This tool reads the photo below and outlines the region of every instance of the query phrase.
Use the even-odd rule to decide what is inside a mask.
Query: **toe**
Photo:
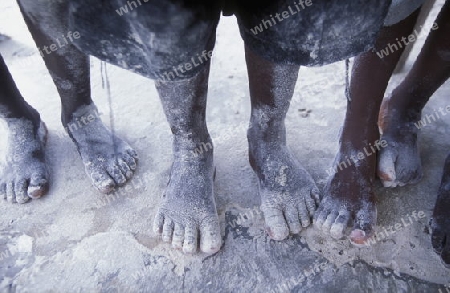
[[[350,213],[346,212],[340,212],[335,221],[332,225],[330,229],[330,234],[333,238],[338,240],[343,238],[344,236],[345,229],[347,228],[350,218]]]
[[[297,208],[293,207],[288,207],[285,212],[285,216],[289,229],[292,234],[299,234],[302,229],[300,224],[299,215]]]
[[[311,215],[313,215],[313,214],[317,208],[320,204],[321,200],[321,195],[320,191],[316,186],[311,192],[312,197],[314,200],[316,205],[314,209],[314,210]],[[311,209],[310,212],[311,214]]]
[[[220,232],[219,220],[215,219],[210,221],[205,221],[200,230],[200,248],[202,252],[209,254],[217,253],[220,249],[222,242],[222,238]]]
[[[8,182],[10,183],[7,183],[6,187],[7,201],[11,203],[15,203],[16,201],[15,199],[14,184],[13,182]]]
[[[355,224],[351,233],[350,238],[351,242],[357,245],[361,245],[365,244],[366,240],[372,236],[373,231],[373,227],[376,222],[376,207],[370,207],[359,211],[356,215]]]
[[[101,192],[105,194],[107,194],[113,191],[114,191],[116,185],[113,179],[109,176],[107,172],[103,172],[99,170],[94,170],[90,172],[88,170],[88,172],[95,187]]]
[[[298,208],[299,216],[301,221],[302,227],[306,228],[307,227],[311,224],[311,217],[314,215],[310,213],[305,204],[299,204],[297,208]]]
[[[27,193],[29,197],[33,199],[37,199],[44,195],[48,190],[49,188],[48,176],[47,172],[43,171],[45,172],[41,172],[33,174],[29,183]]]
[[[174,249],[181,250],[183,247],[184,237],[185,233],[184,228],[183,226],[179,224],[175,224],[173,233],[172,242],[172,246]]]
[[[164,217],[162,213],[158,212],[155,217],[153,225],[153,229],[154,233],[159,235],[162,233],[163,229],[164,221]]]
[[[118,165],[114,164],[108,168],[108,172],[111,178],[113,178],[115,183],[119,186],[123,186],[126,182],[127,180],[125,176],[120,169]]]
[[[288,237],[289,233],[289,229],[286,223],[286,221],[281,210],[276,208],[262,208],[265,220],[266,230],[270,238],[274,240],[283,240]]]
[[[332,213],[329,213],[323,225],[322,226],[322,231],[326,233],[329,233],[332,225],[333,225],[338,215],[338,212],[334,211],[330,212]]]
[[[317,208],[316,195],[312,192],[311,191],[311,196],[306,196],[305,198],[305,202],[308,213],[311,217],[314,216],[315,212]]]
[[[27,180],[23,179],[18,181],[17,181],[14,188],[15,189],[16,201],[16,202],[21,204],[25,203],[30,199],[28,196],[28,185]]]
[[[183,252],[188,254],[192,254],[196,252],[197,251],[198,243],[198,231],[196,226],[192,224],[186,225],[185,232],[183,248]]]
[[[134,171],[137,169],[137,159],[136,159],[131,155],[127,153],[123,156],[123,159],[131,170]]]
[[[172,238],[173,231],[174,227],[174,224],[172,220],[166,217],[163,225],[162,240],[165,242],[171,242]]]
[[[126,180],[130,180],[131,179],[133,175],[133,171],[131,169],[125,161],[125,160],[120,158],[119,160],[118,158],[118,165],[122,174],[124,174],[126,178]]]
[[[396,168],[395,170],[396,155],[390,150],[382,150],[380,153],[379,157],[378,166],[378,175],[382,182],[385,187],[396,187],[394,186],[393,186],[396,179]]]
[[[129,148],[126,152],[133,158],[136,160],[140,159],[139,158],[138,154],[137,153],[134,149]]]
[[[319,208],[315,215],[314,220],[314,225],[316,229],[322,230],[322,227],[326,220],[329,213],[329,212],[321,207],[319,207]]]

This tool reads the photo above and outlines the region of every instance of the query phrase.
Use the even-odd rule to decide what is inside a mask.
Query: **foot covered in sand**
[[[373,234],[373,229],[376,224],[377,215],[373,189],[373,182],[375,178],[375,157],[367,157],[366,159],[355,162],[346,159],[352,157],[344,155],[344,151],[337,155],[335,162],[336,169],[329,179],[324,191],[324,196],[316,213],[314,219],[314,226],[320,230],[331,235],[334,239],[340,239],[349,234],[351,242],[356,245],[363,245],[368,238]],[[343,168],[343,162],[351,162]]]
[[[385,187],[391,187],[404,186],[408,184],[414,184],[420,181],[423,175],[418,144],[418,135],[419,129],[417,126],[418,120],[410,118],[404,113],[402,113],[402,109],[398,109],[393,106],[390,99],[385,100],[381,108],[379,125],[382,133],[382,140],[387,141],[388,146],[380,151],[378,159],[378,168],[377,173],[382,182]],[[420,117],[420,114],[415,114],[414,117]]]
[[[200,251],[208,254],[213,254],[220,250],[222,242],[220,231],[219,221],[213,191],[213,175],[214,171],[213,162],[213,154],[212,149],[200,154],[179,146],[187,144],[177,143],[176,139],[175,158],[171,171],[170,180],[166,190],[162,197],[162,201],[154,221],[154,232],[160,235],[163,241],[171,243],[173,248],[181,250],[185,253],[190,254]]]
[[[298,234],[303,229],[309,226],[320,200],[320,192],[311,176],[294,157],[284,144],[273,142],[266,142],[260,138],[260,132],[254,127],[249,130],[248,135],[250,155],[250,162],[259,180],[259,191],[261,198],[261,210],[264,214],[266,231],[271,239],[278,240],[284,240],[291,234]]]
[[[73,114],[72,119],[67,125],[66,129],[75,143],[83,161],[87,175],[91,178],[93,184],[101,193],[109,193],[115,190],[119,186],[123,186],[127,181],[131,179],[136,169],[138,156],[136,152],[125,142],[113,134],[107,129],[98,116],[97,108],[93,104],[82,106]]]
[[[0,198],[5,199],[13,203],[26,203],[30,198],[35,199],[39,198],[45,194],[48,190],[49,182],[49,174],[45,160],[45,144],[47,136],[47,130],[45,125],[42,121],[33,122],[25,118],[5,118],[8,128],[7,147],[0,162]]]

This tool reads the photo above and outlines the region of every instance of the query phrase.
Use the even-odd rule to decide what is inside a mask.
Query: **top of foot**
[[[127,143],[116,136],[104,125],[98,115],[98,111],[94,104],[80,107],[73,115],[73,119],[67,123],[66,129],[75,143],[84,163],[86,172],[91,179],[94,186],[102,193],[109,193],[115,190],[117,186],[123,186],[133,175],[137,166],[137,154]]]

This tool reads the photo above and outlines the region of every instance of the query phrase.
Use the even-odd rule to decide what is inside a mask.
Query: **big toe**
[[[340,212],[334,222],[331,226],[330,230],[330,234],[334,239],[338,240],[343,238],[347,227],[350,220],[350,213],[346,211],[342,211],[344,212]]]
[[[48,172],[44,171],[33,174],[30,180],[30,182],[27,189],[27,194],[30,198],[35,199],[42,197],[48,190],[49,189]]]
[[[390,150],[381,150],[379,156],[377,173],[385,188],[386,187],[396,187],[397,185],[396,178],[397,180],[395,164],[397,156]]]
[[[222,242],[222,238],[220,232],[219,220],[215,219],[210,221],[206,221],[204,225],[200,229],[200,248],[202,252],[209,254],[217,253],[220,249]]]
[[[373,232],[373,228],[376,223],[376,209],[373,207],[361,210],[356,214],[355,224],[350,234],[350,240],[353,244],[358,245],[364,245],[366,241],[372,236]]]
[[[264,214],[266,230],[270,238],[274,240],[279,240],[277,241],[283,240],[287,238],[289,234],[289,229],[287,225],[286,221],[281,210],[276,208],[261,208]]]
[[[90,177],[93,184],[101,193],[107,194],[112,192],[115,188],[116,184],[115,182],[106,171],[101,169],[102,168],[87,168],[86,172],[87,172]]]

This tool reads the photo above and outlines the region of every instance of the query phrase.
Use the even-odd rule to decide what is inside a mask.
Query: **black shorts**
[[[75,43],[82,51],[106,61],[157,80],[174,81],[192,77],[205,66],[212,55],[218,21],[223,10],[237,17],[241,34],[246,46],[258,54],[274,62],[279,63],[313,66],[327,64],[357,55],[371,47],[387,13],[391,0],[354,0],[350,1],[334,0],[282,0],[236,1],[224,0],[225,6],[220,1],[154,0],[111,0],[107,1],[70,0],[70,30],[79,32],[81,37]]]

